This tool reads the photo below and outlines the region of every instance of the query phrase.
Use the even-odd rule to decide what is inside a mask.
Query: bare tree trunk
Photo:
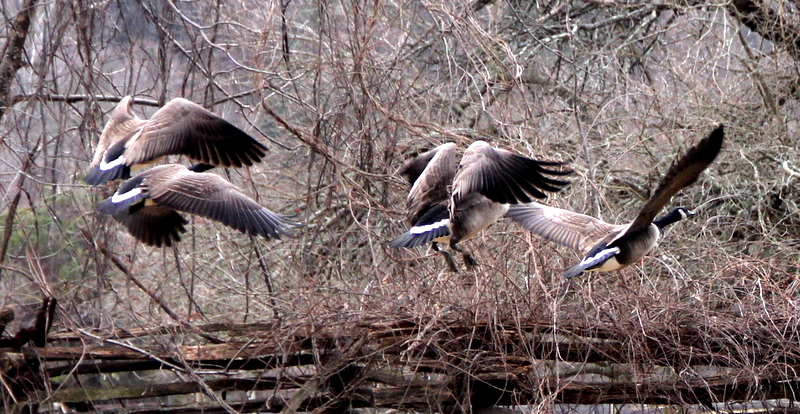
[[[24,45],[28,35],[31,20],[36,4],[36,0],[26,0],[22,6],[21,10],[17,15],[12,23],[13,27],[12,34],[4,47],[0,62],[0,119],[11,104],[11,100],[9,95],[14,76],[19,69],[23,66],[23,62],[22,58]]]

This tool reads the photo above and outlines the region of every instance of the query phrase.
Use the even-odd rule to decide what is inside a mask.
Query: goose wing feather
[[[441,147],[448,144],[444,144],[420,154],[413,158],[407,160],[403,164],[397,171],[397,174],[404,176],[407,178],[410,187],[413,186],[416,181],[425,169],[433,157],[434,157]]]
[[[407,197],[407,217],[410,223],[414,224],[433,206],[448,202],[450,195],[450,189],[458,167],[459,156],[457,146],[453,143],[446,143],[408,162],[409,167],[404,170],[408,172],[410,182],[413,175],[418,174]],[[429,158],[421,172],[416,174],[425,158]]]
[[[179,242],[181,238],[180,235],[186,231],[185,224],[189,223],[178,212],[168,207],[157,205],[152,205],[140,208],[130,212],[124,211],[114,214],[113,217],[124,226],[133,237],[146,244],[159,247],[164,246],[170,247],[175,242]]]
[[[173,209],[213,219],[242,232],[253,235],[259,234],[264,237],[280,239],[282,235],[289,235],[289,228],[299,225],[288,216],[275,213],[265,208],[245,194],[237,187],[216,174],[191,172],[184,167],[185,171],[172,175],[168,179],[157,185],[151,185],[149,192],[151,198],[157,203]]]
[[[545,192],[558,192],[570,182],[550,177],[569,175],[571,170],[551,169],[546,167],[557,167],[563,164],[558,162],[549,162],[534,160],[499,148],[495,148],[483,141],[477,141],[470,145],[461,160],[453,185],[453,197],[456,202],[474,192],[480,193],[495,202],[507,204],[527,203],[537,199],[547,198]]]
[[[654,193],[631,224],[627,232],[634,232],[645,228],[652,222],[660,211],[678,191],[694,183],[700,175],[714,160],[720,151],[724,137],[724,125],[719,125],[715,130],[687,151],[687,153],[671,166]]]
[[[546,239],[573,249],[581,254],[585,254],[599,242],[611,235],[620,232],[625,229],[626,225],[613,225],[593,217],[558,208],[535,203],[511,205],[506,216],[527,230]]]
[[[229,122],[199,105],[182,98],[175,98],[158,110],[142,127],[141,134],[126,144],[126,164],[130,165],[144,163],[168,154],[181,154],[208,164],[240,167],[258,162],[265,156],[267,148],[243,131]]]

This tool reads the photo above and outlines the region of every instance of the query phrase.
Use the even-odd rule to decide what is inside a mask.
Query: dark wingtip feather
[[[292,237],[295,235],[291,228],[299,227],[303,224],[290,220],[296,215],[285,215],[272,212],[266,209],[257,212],[253,218],[252,228],[256,234],[268,239],[274,239],[281,240],[283,236]]]
[[[113,214],[114,210],[116,210],[117,209],[112,209],[113,203],[109,202],[111,201],[107,199],[101,201],[96,204],[95,209],[97,211],[104,214]]]
[[[710,133],[708,137],[699,144],[698,147],[702,151],[708,156],[708,161],[711,162],[716,158],[721,149],[725,134],[724,129],[724,124],[720,124],[715,130]]]
[[[161,247],[163,246],[170,247],[181,240],[180,234],[187,232],[185,226],[189,222],[177,212],[162,206],[151,206],[136,210],[123,210],[114,214],[113,217],[124,226],[133,237],[140,242],[150,246]]]
[[[264,157],[265,155],[266,157],[266,152],[269,151],[269,148],[258,141],[254,139],[253,140],[253,151],[258,155],[259,159]]]
[[[405,176],[408,181],[410,187],[412,187],[441,147],[442,146],[420,153],[405,161],[401,167],[397,170],[396,174],[403,176]]]
[[[482,186],[480,193],[495,202],[509,204],[526,203],[531,202],[535,199],[547,199],[547,192],[555,193],[560,191],[571,183],[569,181],[556,179],[549,176],[564,176],[574,173],[569,169],[553,169],[545,168],[565,165],[567,163],[535,160],[515,154],[506,158],[507,166],[501,170],[495,170],[490,173],[491,181]]]
[[[267,147],[248,134],[240,130],[242,137],[241,146],[238,148],[231,148],[228,154],[224,154],[228,159],[228,165],[233,165],[237,167],[248,166],[252,166],[254,163],[261,162],[266,155]]]
[[[721,150],[724,138],[724,125],[721,124],[707,136],[700,141],[693,147],[672,166],[663,180],[661,186],[656,191],[657,194],[662,186],[668,185],[671,180],[685,171],[692,168],[698,168],[697,175],[685,183],[684,187],[691,185],[699,178],[699,174],[713,162]]]
[[[144,244],[156,247],[171,247],[176,243],[181,242],[181,234],[186,232],[185,224],[189,222],[182,218],[181,222],[174,222],[172,227],[161,233],[153,232],[146,236],[149,240],[141,240]]]
[[[83,179],[86,183],[94,186],[103,184],[109,181],[117,179],[125,179],[130,178],[130,166],[120,165],[109,170],[101,170],[98,166],[87,174]]]
[[[710,134],[701,140],[684,155],[675,165],[679,166],[691,164],[702,164],[707,165],[711,164],[720,152],[725,135],[724,130],[724,125],[720,124],[717,128],[713,130]]]

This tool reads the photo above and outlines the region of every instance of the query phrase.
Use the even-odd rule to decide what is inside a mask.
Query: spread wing
[[[244,165],[250,165],[261,160],[265,155],[266,147],[234,125],[199,105],[181,98],[176,98],[169,102],[155,113],[145,124],[140,135],[126,144],[125,163],[129,165],[144,163],[168,154],[181,154],[196,160],[215,165],[240,167]]]
[[[719,125],[716,129],[694,146],[668,170],[654,194],[647,202],[638,215],[630,225],[629,232],[637,231],[649,226],[659,212],[678,191],[694,183],[702,172],[711,164],[720,151],[724,137],[724,125]]]
[[[545,192],[557,192],[570,183],[550,176],[566,176],[572,171],[547,168],[560,166],[564,164],[557,162],[548,162],[535,160],[500,149],[492,147],[487,142],[477,141],[470,145],[460,162],[453,186],[453,199],[457,202],[475,191],[495,202],[507,204],[527,203],[537,199],[547,198]]]
[[[449,203],[450,189],[458,167],[459,155],[455,143],[446,143],[408,162],[409,168],[404,170],[409,172],[409,178],[418,171],[421,164],[426,158],[430,157],[424,168],[417,176],[407,198],[407,216],[410,223],[415,224],[428,210],[437,205]]]
[[[506,215],[527,230],[546,239],[573,249],[583,255],[590,250],[599,242],[613,234],[618,234],[625,230],[626,225],[613,225],[593,217],[558,208],[535,203],[511,205]]]
[[[243,193],[239,188],[217,175],[210,173],[195,173],[187,170],[151,187],[149,193],[151,199],[158,204],[177,210],[210,218],[247,234],[279,239],[284,235],[289,235],[289,228],[300,224],[290,221],[291,217],[275,213],[265,208]]]

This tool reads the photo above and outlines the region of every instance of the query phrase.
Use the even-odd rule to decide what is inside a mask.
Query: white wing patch
[[[123,157],[119,157],[107,163],[105,161],[101,159],[101,161],[99,165],[100,170],[105,171],[107,171],[117,167],[123,164]]]
[[[142,189],[137,187],[137,188],[122,194],[116,193],[110,199],[111,203],[117,204],[125,201],[129,199],[137,196],[142,193]]]
[[[420,226],[415,226],[410,228],[409,231],[410,234],[423,234],[438,228],[448,226],[450,222],[450,218],[447,218],[431,224]]]

